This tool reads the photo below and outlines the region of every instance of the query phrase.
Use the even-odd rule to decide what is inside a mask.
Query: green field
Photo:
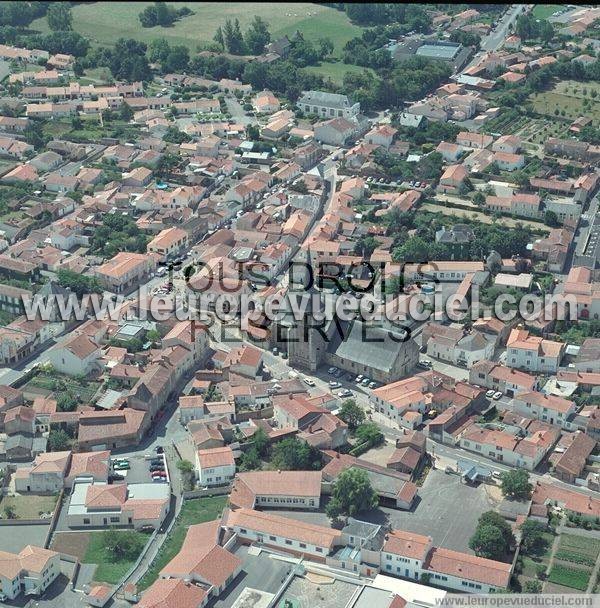
[[[586,116],[591,118],[596,126],[600,121],[600,85],[593,83],[580,83],[572,81],[561,81],[551,90],[536,94],[530,97],[536,112],[554,119],[561,118],[572,120],[580,116]],[[584,99],[588,102],[584,108]]]
[[[227,497],[220,496],[186,500],[182,507],[178,520],[174,525],[167,539],[162,546],[156,558],[138,584],[138,590],[144,590],[158,578],[160,572],[180,551],[187,533],[187,528],[191,525],[215,520],[220,516],[227,502]]]
[[[563,566],[561,565],[553,565],[548,577],[549,582],[558,584],[567,587],[583,591],[586,590],[590,577],[590,571],[577,568]]]
[[[600,552],[600,541],[594,538],[591,538],[568,534],[562,534],[560,540],[559,550],[556,556],[557,558],[575,562],[593,566]],[[583,558],[583,560],[578,562],[576,558]]]
[[[146,42],[163,37],[173,44],[183,44],[195,51],[198,44],[212,41],[216,28],[224,23],[227,18],[233,19],[238,18],[243,32],[247,27],[255,14],[269,22],[272,39],[300,30],[309,41],[329,36],[335,46],[337,55],[346,42],[361,32],[361,28],[350,23],[345,13],[325,6],[309,3],[260,3],[174,2],[169,4],[177,8],[188,6],[194,13],[176,22],[172,27],[166,28],[161,27],[143,28],[137,15],[152,2],[96,2],[77,4],[72,7],[74,30],[89,38],[96,45],[111,45],[121,37],[132,38]],[[42,18],[32,22],[31,29],[48,32],[47,19]]]
[[[119,582],[122,578],[130,569],[136,560],[134,559],[128,559],[116,560],[113,554],[105,547],[104,540],[105,539],[104,532],[90,532],[89,542],[82,563],[98,564],[94,576],[94,581],[115,584]],[[142,548],[147,542],[150,535],[139,532],[134,532],[139,538]],[[125,534],[125,532],[117,532],[117,534]],[[127,534],[132,533],[129,530]]]
[[[546,19],[552,15],[555,12],[564,8],[564,5],[559,5],[549,4],[547,5],[536,5],[533,10],[533,16],[537,19]]]

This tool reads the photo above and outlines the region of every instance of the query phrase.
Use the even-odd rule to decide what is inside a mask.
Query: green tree
[[[366,443],[372,446],[380,445],[384,440],[384,435],[376,424],[372,422],[361,424],[355,429],[355,437],[360,444]]]
[[[171,48],[162,66],[165,72],[179,72],[184,71],[187,69],[189,61],[189,53],[188,48],[182,45],[178,45]]]
[[[351,431],[355,430],[359,425],[363,423],[366,417],[363,409],[358,405],[354,399],[347,399],[342,405],[338,417],[346,423]]]
[[[57,410],[63,412],[73,411],[76,409],[79,402],[69,391],[65,391],[60,393],[57,397]]]
[[[72,17],[70,3],[66,2],[53,2],[48,8],[46,15],[49,28],[54,31],[64,32],[72,30]]]
[[[146,334],[146,339],[151,342],[156,343],[160,341],[161,337],[159,332],[155,329],[150,329]]]
[[[484,513],[480,516],[476,530],[469,542],[469,547],[479,556],[491,559],[501,559],[505,557],[514,541],[514,537],[510,527],[503,517],[493,511],[489,511]]]
[[[184,485],[187,489],[192,489],[194,485],[194,465],[188,460],[184,459],[177,461],[177,467],[181,474]]]
[[[501,489],[504,496],[519,499],[529,499],[533,488],[532,484],[530,482],[529,473],[523,469],[504,471],[501,476]]]
[[[16,519],[17,515],[15,507],[12,505],[8,505],[3,508],[4,514],[6,519]]]
[[[320,38],[318,42],[319,46],[319,53],[322,59],[326,58],[333,53],[334,47],[333,43],[330,38]]]
[[[72,441],[68,433],[63,430],[52,429],[49,433],[48,440],[48,451],[51,452],[64,451],[70,449]]]
[[[96,293],[102,293],[102,288],[97,278],[83,275],[67,269],[60,269],[57,274],[58,283],[63,287],[70,289],[73,292],[79,297],[81,297],[85,294]]]
[[[83,122],[81,118],[77,115],[72,118],[71,123],[71,128],[74,130],[81,130],[83,127]]]
[[[486,198],[484,194],[480,191],[476,191],[473,197],[473,201],[476,205],[481,206],[485,203]]]
[[[128,122],[133,118],[134,113],[131,107],[127,102],[123,102],[120,109],[120,112],[119,112],[121,120]]]
[[[527,580],[524,584],[523,590],[525,593],[536,594],[540,594],[542,590],[542,583],[537,580]]]
[[[223,30],[221,26],[219,26],[216,31],[215,36],[214,34],[213,40],[219,44],[222,50],[226,49],[225,48],[225,41],[223,33]]]
[[[551,227],[556,227],[560,225],[557,214],[554,211],[550,210],[546,210],[545,212],[544,219],[545,224]]]
[[[256,450],[259,456],[264,456],[268,452],[270,441],[268,436],[264,429],[259,427],[252,437],[253,446]]]
[[[259,455],[257,450],[254,446],[249,449],[243,453],[238,461],[238,467],[237,467],[240,472],[243,472],[261,469],[262,463]]]
[[[377,239],[372,236],[368,235],[363,235],[358,238],[355,244],[354,251],[356,254],[361,256],[364,258],[370,258],[373,252],[381,243]]]
[[[251,54],[258,55],[263,53],[265,45],[270,42],[271,38],[267,22],[258,16],[255,15],[244,37],[248,50]]]
[[[521,526],[521,541],[524,551],[528,554],[536,554],[545,547],[546,543],[544,535],[545,527],[539,522],[528,518]]]
[[[342,515],[349,516],[353,516],[361,512],[372,510],[378,506],[378,497],[371,485],[367,472],[361,469],[351,468],[342,472],[334,483],[331,498],[326,508],[327,515],[332,518],[336,518]]]
[[[112,555],[115,561],[129,560],[133,560],[137,558],[141,552],[146,542],[144,537],[132,530],[123,531],[119,530],[110,529],[103,532],[103,543],[105,547]]]
[[[492,525],[485,524],[478,526],[474,534],[469,541],[469,546],[478,556],[490,559],[501,559],[506,553],[506,547],[502,533],[500,529]]]
[[[280,470],[319,470],[321,466],[321,462],[322,458],[319,450],[296,438],[287,438],[276,444],[272,449],[272,455],[271,464],[272,468]]]

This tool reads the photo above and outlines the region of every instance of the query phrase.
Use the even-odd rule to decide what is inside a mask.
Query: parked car
[[[369,378],[365,378],[361,381],[361,385],[366,387],[367,386],[368,386],[370,382],[371,382]]]
[[[335,377],[337,378],[341,378],[343,375],[343,370],[338,369],[334,374]]]
[[[330,367],[328,370],[328,374],[333,375],[337,370],[338,369],[334,367]]]
[[[376,382],[373,381],[369,383],[368,387],[371,389],[375,389],[377,385]]]
[[[330,381],[329,384],[330,388],[334,389],[341,388],[341,383],[333,381]]]
[[[164,472],[164,466],[160,465],[152,465],[149,470],[152,473]]]
[[[164,452],[164,448],[161,446],[156,446],[155,448],[155,452],[158,454],[163,454]]]
[[[499,400],[503,395],[501,392],[497,392],[493,395],[493,399],[495,400]]]
[[[312,379],[308,378],[304,377],[306,378],[303,378],[304,383],[308,385],[310,387],[315,387],[316,385],[316,384]]]
[[[417,363],[417,367],[421,369],[428,370],[431,368],[432,364],[428,361],[420,361]]]
[[[496,392],[492,389],[487,391],[486,392],[486,397],[490,399],[494,397],[495,393]]]
[[[357,383],[361,383],[364,377],[361,373],[360,375],[359,375],[355,378],[355,382]]]
[[[152,478],[153,482],[163,482],[167,480],[159,476],[153,476]]]
[[[354,375],[352,373],[348,373],[347,375],[346,373],[345,379],[348,381],[353,381],[354,379]]]
[[[344,398],[348,397],[352,397],[353,395],[352,391],[348,389],[343,389],[337,393],[338,396]]]

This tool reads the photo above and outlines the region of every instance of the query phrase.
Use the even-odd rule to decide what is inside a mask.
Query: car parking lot
[[[125,470],[114,470],[114,474],[122,476],[128,484],[147,483],[153,483],[151,468],[151,464],[152,460],[140,454],[126,458],[130,468]],[[147,456],[151,456],[157,464],[159,457],[162,462],[165,472],[166,468],[162,455],[159,455],[154,452],[148,452]]]

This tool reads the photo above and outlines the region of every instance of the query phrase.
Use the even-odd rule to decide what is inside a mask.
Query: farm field
[[[561,81],[551,90],[536,94],[530,97],[534,107],[538,113],[549,117],[554,121],[557,117],[572,120],[582,115],[591,117],[595,125],[600,124],[600,102],[598,98],[600,91],[600,86],[593,83],[580,83],[572,81]],[[588,101],[584,108],[584,100]]]
[[[548,578],[548,582],[582,591],[586,590],[590,577],[590,570],[555,564],[550,571]]]
[[[176,8],[187,6],[195,13],[183,18],[168,28],[159,27],[143,28],[137,15],[152,2],[92,2],[73,5],[72,9],[74,30],[90,38],[95,45],[112,45],[121,37],[133,38],[147,43],[158,38],[165,38],[170,44],[185,45],[195,52],[198,43],[212,41],[216,28],[224,23],[227,18],[233,19],[238,18],[243,32],[256,14],[269,22],[272,39],[300,30],[308,40],[314,41],[328,36],[335,45],[335,54],[339,55],[339,51],[348,40],[360,33],[361,28],[350,23],[345,13],[329,7],[308,3],[251,3],[233,2],[224,4],[215,2],[170,2]],[[31,28],[44,32],[49,31],[46,19],[42,18],[32,22]]]

